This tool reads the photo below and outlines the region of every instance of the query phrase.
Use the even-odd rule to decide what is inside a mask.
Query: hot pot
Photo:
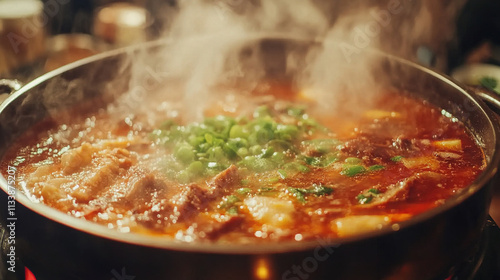
[[[2,245],[4,258],[14,251],[18,267],[21,261],[40,279],[299,279],[444,279],[451,275],[476,252],[488,213],[490,193],[495,183],[495,177],[500,159],[500,129],[496,117],[481,100],[447,77],[408,61],[385,54],[373,53],[381,60],[375,72],[389,79],[389,86],[411,92],[451,113],[464,123],[483,147],[488,163],[483,173],[465,190],[442,205],[394,227],[346,238],[316,241],[260,245],[188,244],[135,234],[124,234],[93,223],[68,216],[45,205],[34,203],[18,190],[14,209],[8,209],[8,183],[6,178],[0,178],[0,223],[4,226],[16,224],[8,233],[15,235],[15,250],[11,250],[5,239]],[[34,125],[49,114],[97,97],[107,96],[111,92],[124,92],[128,90],[135,63],[128,58],[145,53],[154,53],[170,42],[160,41],[104,53],[69,65],[39,77],[13,93],[0,107],[0,158],[22,132]],[[271,79],[289,79],[291,74],[285,58],[288,52],[304,53],[310,47],[322,47],[320,43],[291,40],[261,38],[247,43],[259,50],[259,59],[264,62],[264,75]],[[157,77],[149,77],[148,86],[160,86],[161,82]],[[61,92],[56,96],[49,96],[54,91]],[[14,215],[7,210],[15,211]]]

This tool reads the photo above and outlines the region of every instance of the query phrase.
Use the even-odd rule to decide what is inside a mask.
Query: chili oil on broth
[[[313,102],[305,102],[300,95],[288,95],[286,99],[261,95],[251,101],[235,98],[229,104],[211,106],[205,119],[194,123],[183,123],[180,104],[161,103],[149,114],[130,114],[117,118],[111,111],[101,110],[95,113],[83,113],[77,118],[62,125],[57,117],[44,120],[23,135],[8,151],[2,162],[2,171],[8,164],[18,167],[19,188],[35,202],[43,203],[75,217],[92,221],[125,233],[132,232],[157,235],[188,242],[273,242],[277,240],[309,240],[317,237],[328,238],[343,237],[380,229],[405,220],[439,205],[471,183],[484,168],[485,160],[482,151],[461,123],[440,109],[397,92],[388,92],[372,107],[351,118],[343,114],[319,114]],[[253,109],[239,116],[240,103],[251,104]]]

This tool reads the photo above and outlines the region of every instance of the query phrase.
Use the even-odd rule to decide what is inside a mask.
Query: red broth
[[[437,206],[469,185],[485,167],[484,153],[465,127],[448,113],[421,100],[417,100],[400,93],[389,93],[370,108],[349,120],[343,115],[319,114],[312,103],[304,105],[295,100],[269,100],[254,107],[253,113],[237,114],[212,108],[209,117],[196,123],[185,123],[175,114],[167,114],[155,122],[139,114],[120,118],[113,117],[104,110],[63,123],[57,117],[45,120],[23,135],[10,149],[2,161],[2,171],[9,165],[17,167],[18,187],[35,202],[43,203],[75,217],[92,221],[125,233],[132,232],[156,235],[188,242],[273,242],[279,240],[309,240],[317,237],[330,238],[350,236],[387,227]]]

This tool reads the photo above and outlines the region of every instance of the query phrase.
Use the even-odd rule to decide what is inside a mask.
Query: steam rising
[[[365,1],[336,1],[331,3],[323,1],[257,0],[180,0],[175,8],[165,15],[169,18],[164,34],[168,42],[159,52],[145,53],[131,58],[132,72],[129,94],[123,97],[128,105],[126,110],[137,109],[138,101],[142,108],[148,108],[145,99],[156,105],[175,91],[184,98],[185,118],[193,121],[201,117],[204,109],[214,101],[229,96],[221,94],[221,87],[237,98],[247,95],[263,84],[266,78],[289,81],[297,90],[310,99],[315,100],[327,111],[343,109],[344,113],[357,112],[370,105],[372,99],[386,86],[383,75],[374,72],[379,62],[379,56],[373,54],[373,50],[387,52],[415,60],[418,46],[422,45],[435,49],[439,55],[450,38],[449,25],[437,24],[432,20],[446,20],[451,23],[462,4],[444,2],[436,3],[428,1],[393,0],[371,2]],[[157,89],[159,93],[155,98],[150,94]]]
[[[292,38],[305,41],[314,40],[324,34],[328,27],[328,22],[324,14],[310,1],[300,1],[292,5],[286,0],[256,2],[239,0],[227,1],[211,1],[195,0],[195,1],[179,1],[178,13],[166,32],[166,37],[174,43],[166,46],[164,53],[170,54],[167,63],[167,71],[172,76],[184,81],[185,86],[184,91],[187,108],[192,108],[190,116],[195,118],[200,116],[204,103],[208,101],[216,85],[237,85],[241,91],[252,91],[267,74],[265,69],[272,66],[277,57],[270,57],[263,54],[258,41],[263,38]],[[287,72],[286,65],[277,71]]]

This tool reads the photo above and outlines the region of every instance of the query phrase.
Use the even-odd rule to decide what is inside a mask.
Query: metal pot
[[[276,243],[264,245],[186,244],[138,234],[123,234],[96,224],[68,216],[43,204],[34,203],[19,191],[15,193],[16,202],[13,209],[8,209],[9,193],[8,178],[0,177],[0,222],[4,227],[14,223],[15,229],[7,228],[8,233],[16,235],[14,251],[4,244],[5,255],[14,252],[17,261],[22,260],[39,279],[257,279],[408,279],[445,279],[476,252],[488,213],[490,194],[500,159],[499,125],[497,119],[483,102],[447,77],[405,60],[383,54],[375,54],[381,59],[377,72],[388,78],[392,87],[410,92],[451,113],[465,124],[483,147],[488,163],[483,173],[468,187],[442,205],[394,227],[353,237],[330,240]],[[0,158],[23,131],[35,125],[51,112],[61,110],[98,96],[106,96],[110,88],[119,92],[129,90],[128,81],[132,74],[133,64],[128,58],[144,52],[153,53],[169,42],[155,42],[135,47],[112,51],[77,62],[44,75],[26,85],[12,94],[0,107]],[[259,49],[260,57],[265,63],[264,69],[267,76],[283,79],[288,78],[291,72],[287,70],[286,61],[278,54],[306,49],[311,46],[294,40],[260,39],[250,44]],[[63,93],[53,100],[48,96],[54,88]]]

